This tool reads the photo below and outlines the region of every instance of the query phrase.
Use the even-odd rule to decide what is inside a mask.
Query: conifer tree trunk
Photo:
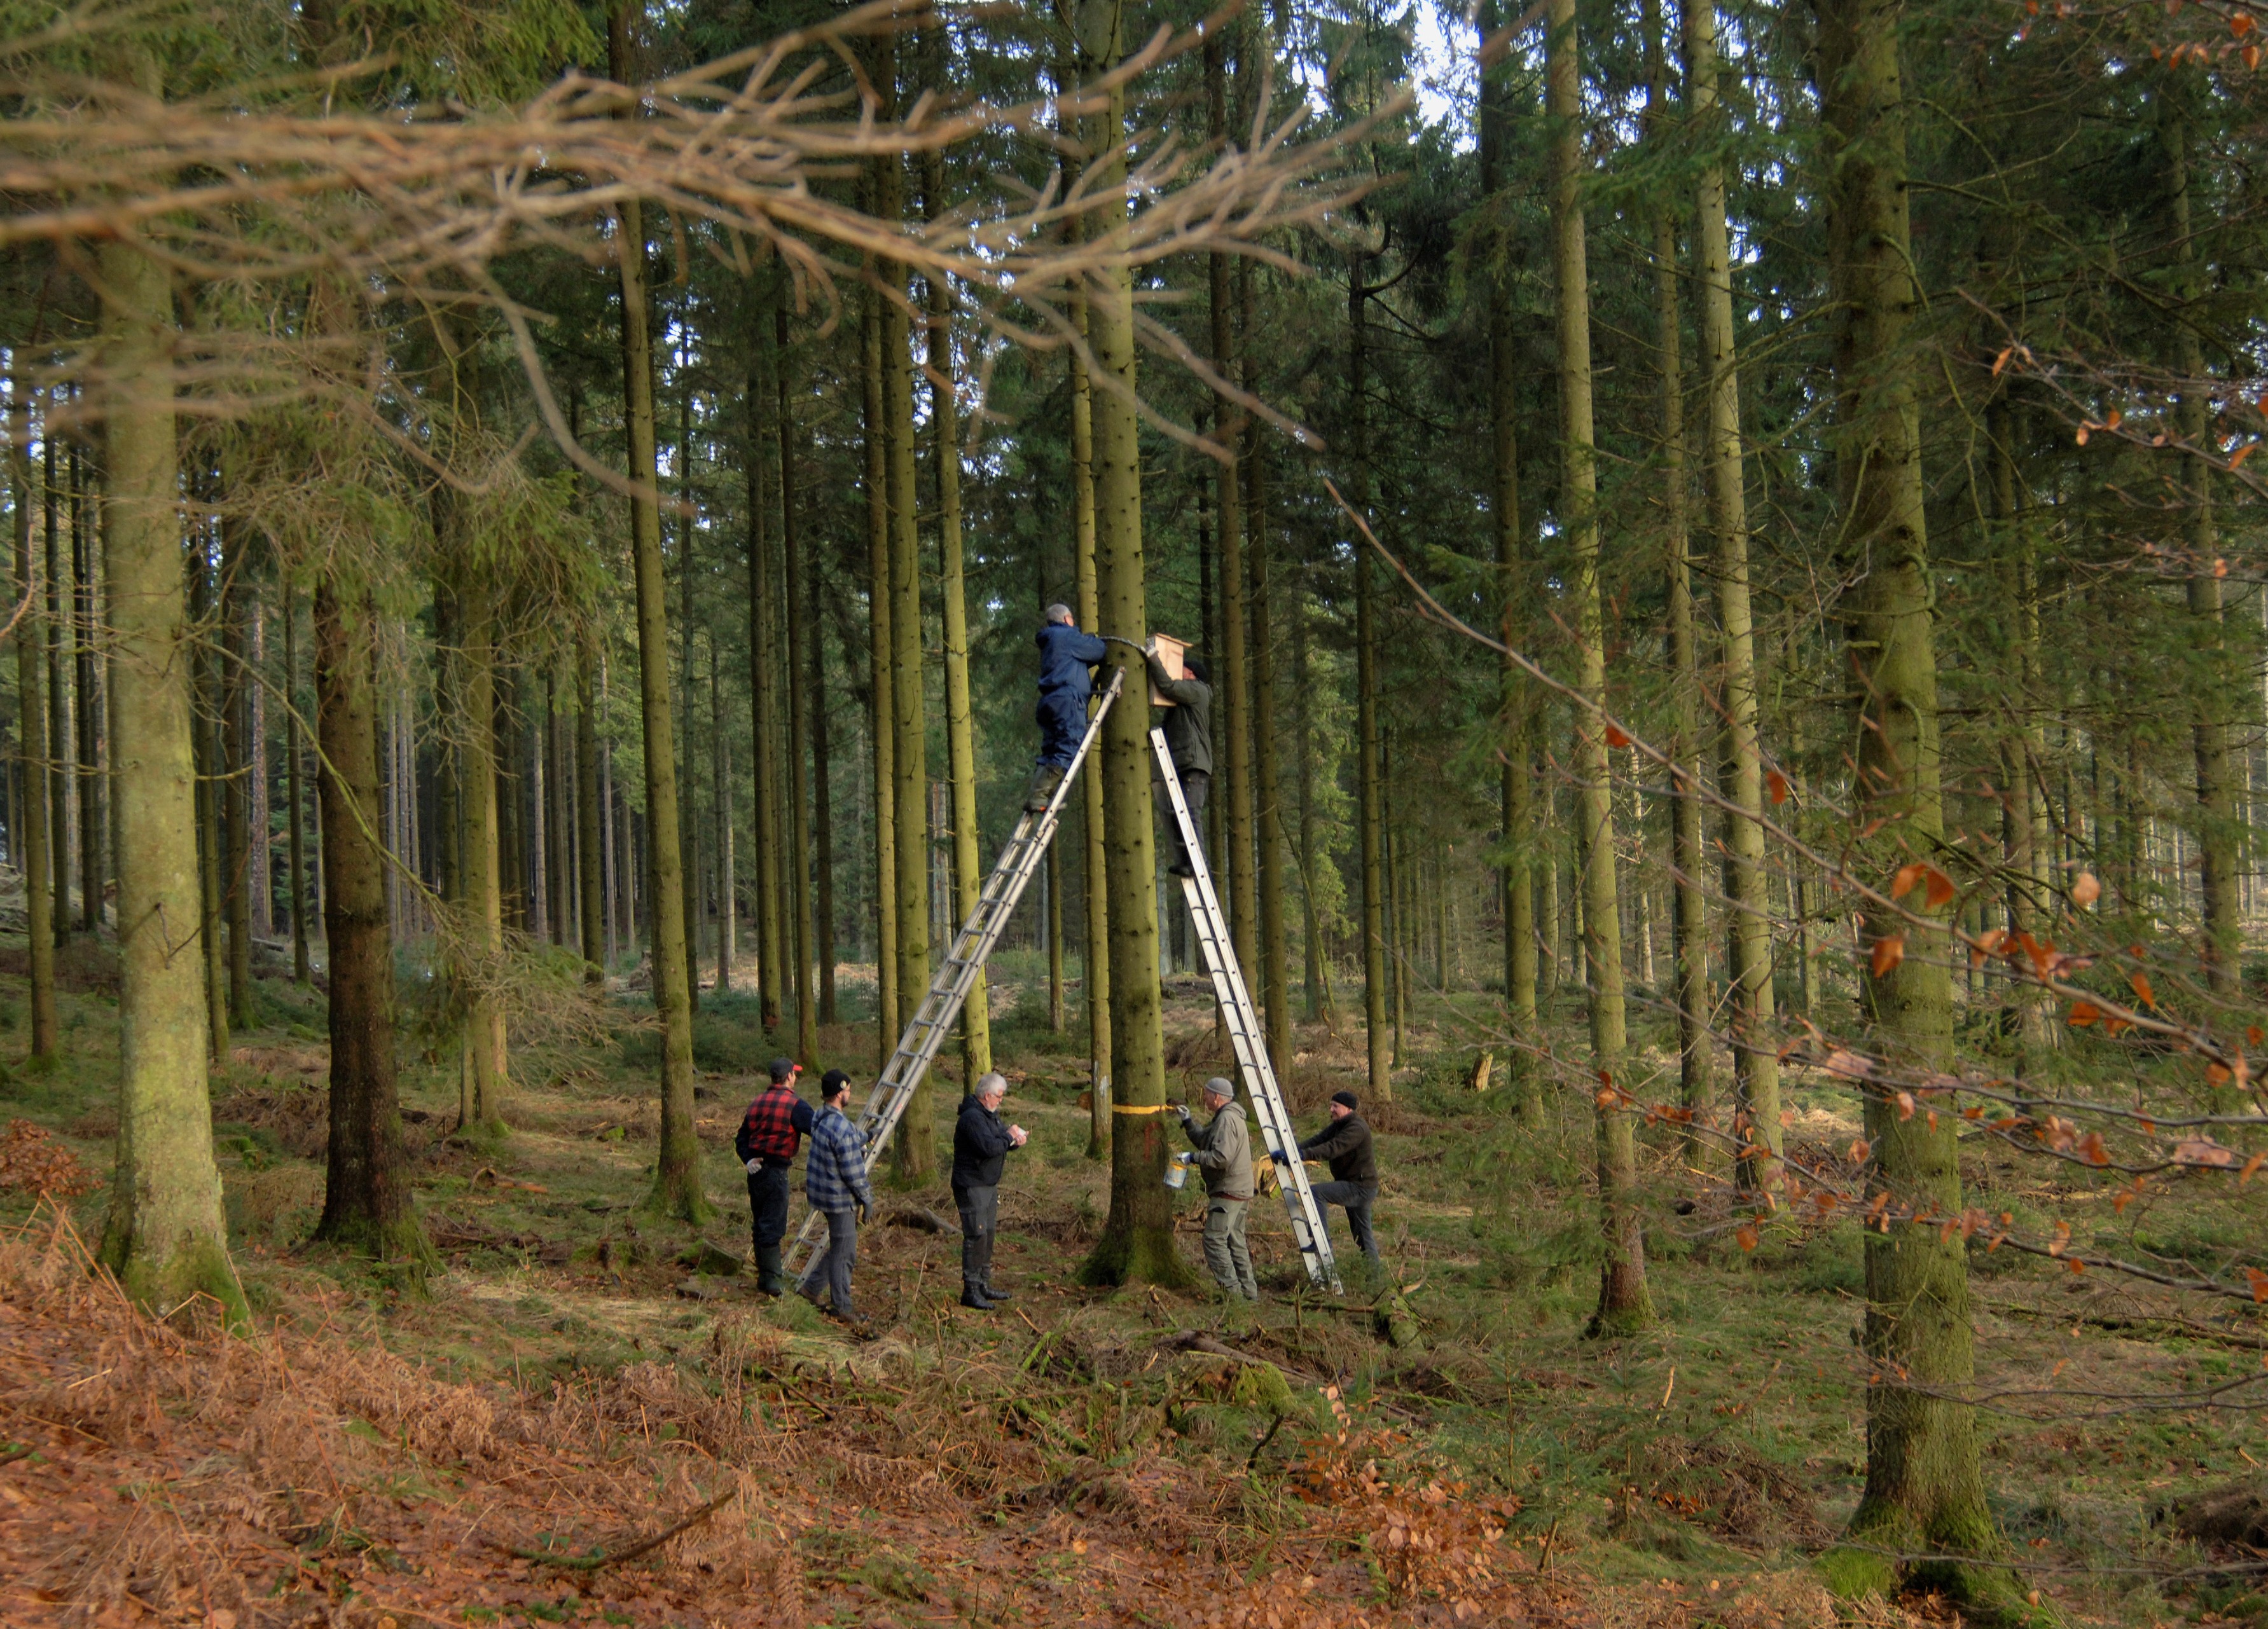
[[[765,448],[761,328],[750,334],[747,402],[749,441],[745,452],[749,516],[747,540],[749,582],[748,631],[751,674],[753,762],[756,806],[755,829],[762,1023],[768,1031],[780,1021],[782,996],[790,987],[782,950],[781,911],[773,835],[777,824],[769,817],[785,788],[775,749],[772,724],[780,703],[777,670],[780,656],[770,633],[776,624],[773,553],[767,528],[768,500],[763,476],[769,449]],[[763,314],[759,307],[754,325],[762,325]]]
[[[1153,820],[1144,666],[1127,643],[1113,643],[1108,665],[1125,671],[1125,690],[1102,727],[1112,1038],[1114,1060],[1111,1204],[1101,1236],[1079,1273],[1089,1283],[1184,1283],[1189,1275],[1173,1243],[1171,1210],[1161,1178],[1167,1148]],[[1146,635],[1146,605],[1131,275],[1123,264],[1094,275],[1088,285],[1087,332],[1101,386],[1092,396],[1099,631],[1138,648]],[[1113,86],[1094,143],[1101,197],[1123,197],[1125,177],[1123,91]],[[1102,72],[1116,65],[1122,48],[1123,15],[1116,5],[1095,0],[1079,11],[1083,55]]]
[[[712,635],[711,670],[711,704],[712,724],[712,766],[717,842],[716,888],[718,907],[715,989],[719,995],[731,992],[732,968],[737,947],[735,826],[731,794],[731,766],[718,648]],[[762,817],[768,804],[760,797],[755,829],[761,844],[769,825]],[[757,860],[759,890],[764,890],[770,875],[760,851]]]
[[[1527,638],[1519,481],[1517,374],[1518,362],[1509,216],[1513,205],[1506,171],[1513,117],[1502,70],[1482,69],[1480,105],[1482,188],[1497,214],[1490,240],[1494,262],[1487,276],[1491,386],[1491,517],[1502,642],[1518,649]],[[1532,1129],[1541,1127],[1544,1108],[1535,1049],[1538,1042],[1537,980],[1530,731],[1532,708],[1523,671],[1508,655],[1499,664],[1500,818],[1504,857],[1501,868],[1509,1083],[1521,1119]],[[1493,4],[1478,15],[1483,45],[1499,24]]]
[[[289,827],[288,851],[295,983],[304,987],[312,984],[312,955],[307,923],[308,902],[306,856],[306,809],[303,785],[304,760],[297,650],[297,613],[292,592],[287,584],[284,597],[284,688],[286,701],[287,796]]]
[[[2050,862],[2052,839],[2048,809],[2036,777],[2043,750],[2038,730],[2028,709],[2043,684],[2036,539],[2018,500],[2014,450],[2015,415],[2005,384],[1994,392],[1984,410],[1991,485],[1991,511],[2010,560],[2008,591],[2014,627],[2019,703],[2027,709],[2014,723],[2003,743],[2003,815],[2008,929],[2013,936],[2029,932],[2043,938],[2051,905]],[[2028,1070],[2053,1049],[2055,1036],[2051,1008],[2043,992],[2019,985],[2012,993],[2022,1057]]]
[[[1111,959],[1109,866],[1107,847],[1103,754],[1099,750],[1089,754],[1082,773],[1086,931],[1083,971],[1084,1003],[1088,1021],[1091,1067],[1089,1159],[1109,1158],[1115,1129],[1110,1088],[1114,1069],[1110,980]],[[1092,631],[1099,627],[1100,608],[1097,572],[1097,528],[1092,387],[1086,357],[1074,347],[1070,358],[1071,410],[1071,438],[1077,611],[1080,627]],[[1080,334],[1093,341],[1090,304],[1082,291],[1072,296],[1072,316]],[[1083,224],[1076,218],[1067,224],[1075,231]]]
[[[816,592],[806,605],[802,586],[794,453],[795,420],[788,371],[789,317],[784,291],[776,290],[773,313],[777,442],[786,634],[788,754],[791,841],[789,850],[795,960],[793,987],[797,1014],[797,1055],[807,1068],[818,1067],[817,1015],[814,986],[814,924],[811,862],[812,832],[806,776],[806,700],[819,689],[818,664],[814,649],[810,682],[806,684],[804,666],[806,616],[818,613]],[[766,806],[768,793],[758,788],[758,808]],[[816,646],[816,623],[808,635]]]
[[[1216,734],[1225,796],[1219,800],[1226,818],[1225,862],[1233,954],[1248,978],[1256,970],[1258,901],[1254,867],[1253,758],[1247,650],[1243,508],[1237,451],[1244,415],[1227,395],[1216,393],[1212,406],[1214,438],[1227,455],[1214,465],[1219,578],[1219,638],[1213,691],[1219,702]],[[1216,252],[1206,256],[1211,362],[1225,378],[1234,366],[1234,349],[1228,255]],[[1203,51],[1210,138],[1217,143],[1228,140],[1225,33],[1218,27],[1206,30]]]
[[[1292,684],[1299,699],[1295,739],[1296,781],[1300,818],[1298,840],[1303,926],[1303,1003],[1306,1020],[1311,1024],[1332,1020],[1324,972],[1326,950],[1322,942],[1323,925],[1314,896],[1315,865],[1314,757],[1316,750],[1311,708],[1313,678],[1310,659],[1310,605],[1306,592],[1298,596],[1293,616]]]
[[[394,972],[384,886],[387,859],[379,844],[379,764],[376,700],[377,614],[366,593],[343,605],[335,584],[320,586],[315,602],[317,721],[323,765],[318,785],[325,807],[327,943],[328,947],[329,1125],[324,1207],[315,1236],[387,1259],[431,1259],[403,1170],[402,1130],[396,1088]]]
[[[593,649],[586,644],[578,651],[576,670],[577,703],[575,752],[578,792],[575,812],[577,827],[576,863],[580,950],[586,964],[585,982],[603,987],[607,957],[601,854],[602,848],[600,752],[596,727],[595,663]]]
[[[1900,0],[1815,0],[1830,295],[1836,309],[1837,459],[1843,535],[1858,571],[1846,622],[1856,707],[1856,822],[1889,821],[1898,837],[1871,856],[1884,870],[1908,855],[1929,855],[1943,835],[1937,699],[1915,365],[1907,341],[1917,303],[1906,196],[1904,103],[1896,41]],[[1892,1552],[1982,1552],[1996,1543],[1984,1491],[1973,1408],[1960,1397],[1974,1376],[1964,1242],[1932,1223],[1867,1233],[1865,1350],[1881,1376],[1868,1387],[1867,1483],[1849,1529],[1853,1541]],[[1902,1071],[1945,1069],[1952,1056],[1953,1016],[1946,932],[1877,909],[1861,916],[1862,999],[1877,1048]],[[1874,1151],[1870,1185],[1896,1204],[1955,1214],[1961,1207],[1955,1112],[1900,1113],[1875,1091],[1865,1098],[1865,1131]],[[1856,1548],[1831,1552],[1825,1564],[1837,1593],[1893,1592],[1899,1567],[1890,1556]],[[1985,1591],[2005,1606],[2013,1592],[1991,1572],[1939,1566],[1919,1569],[1970,1600]],[[1888,940],[1903,948],[1902,956],[1875,950]]]
[[[700,1148],[694,1129],[690,986],[687,965],[676,778],[668,678],[667,629],[658,498],[644,226],[640,204],[631,200],[621,208],[617,244],[623,305],[622,334],[630,481],[636,490],[630,504],[644,743],[654,992],[662,1032],[659,1147],[649,1209],[700,1225],[711,1212],[701,1184]],[[627,81],[632,18],[642,18],[643,0],[633,0],[610,15],[609,42],[613,77]]]
[[[890,580],[891,527],[888,487],[888,430],[884,400],[882,361],[886,327],[881,294],[868,288],[863,299],[861,327],[865,470],[868,528],[870,668],[874,789],[877,931],[877,1069],[886,1065],[899,1034],[898,914],[895,891],[895,693]],[[877,178],[870,195],[878,197],[881,189]]]
[[[69,890],[72,848],[70,779],[64,767],[70,758],[69,693],[63,652],[70,635],[63,599],[63,545],[57,503],[55,447],[51,437],[45,451],[49,496],[45,516],[47,559],[46,679],[50,855],[40,879],[51,894],[49,915],[53,943],[58,950],[68,943],[71,930]],[[210,656],[201,651],[198,657],[200,700],[197,715],[197,752],[209,756],[211,746],[206,736]],[[78,489],[78,451],[74,446],[67,457],[65,476],[72,530],[83,525]],[[199,789],[200,833],[205,833],[213,803],[209,782]],[[213,845],[208,842],[200,853],[208,869],[217,864]],[[199,537],[200,593],[207,554]],[[203,622],[203,600],[198,600],[198,620]],[[214,937],[206,948],[217,951],[219,941]],[[217,934],[217,918],[210,919]]]
[[[968,633],[965,598],[956,374],[952,341],[950,291],[942,277],[932,277],[929,287],[927,349],[938,515],[948,760],[951,786],[956,921],[967,921],[978,906],[984,877],[979,855],[976,759],[968,660]],[[979,969],[961,1015],[963,1081],[971,1083],[992,1068],[985,980]],[[943,164],[941,152],[932,147],[924,157],[924,217],[934,220],[942,209]],[[942,30],[925,32],[924,46],[936,54],[936,78],[944,80]]]
[[[686,379],[680,398],[681,419],[675,459],[680,512],[675,563],[680,591],[679,651],[681,716],[676,737],[681,743],[679,772],[681,879],[688,1013],[699,1008],[701,936],[703,925],[702,832],[699,804],[695,716],[696,623],[694,613],[696,531],[692,511],[697,503],[692,484],[691,381]]]
[[[1768,1192],[1778,1185],[1782,1145],[1772,968],[1771,877],[1765,868],[1764,775],[1758,730],[1758,676],[1755,649],[1725,184],[1721,165],[1709,161],[1697,176],[1695,242],[1701,360],[1705,374],[1705,465],[1713,551],[1712,578],[1722,649],[1723,793],[1733,807],[1725,818],[1724,862],[1737,1105],[1734,1131],[1744,1154],[1738,1163],[1740,1186],[1748,1193]],[[1683,39],[1690,118],[1705,122],[1704,149],[1713,152],[1719,107],[1713,0],[1683,0]]]
[[[2249,687],[2230,668],[2223,622],[2221,545],[2214,511],[2209,393],[2198,322],[2184,317],[2175,322],[2177,367],[2183,379],[2176,419],[2183,441],[2200,453],[2183,473],[2193,490],[2185,517],[2184,542],[2190,559],[2187,607],[2199,626],[2197,640],[2206,679],[2196,697],[2191,733],[2197,792],[2200,890],[2208,987],[2222,1002],[2235,1002],[2241,995],[2242,940],[2238,825],[2228,718]],[[2163,101],[2173,202],[2174,239],[2183,298],[2195,300],[2206,288],[2192,229],[2192,165],[2187,121],[2177,111],[2179,89]]]
[[[220,811],[225,786],[218,726],[217,677],[210,648],[212,565],[210,538],[202,527],[195,531],[188,564],[191,571],[190,613],[198,635],[188,670],[195,691],[191,730],[197,767],[196,809],[202,926],[198,943],[204,969],[209,1055],[211,1062],[225,1062],[230,1047],[225,926],[225,912]],[[55,905],[58,942],[65,941],[68,930],[68,898],[62,882],[63,856],[59,852]],[[58,795],[58,849],[67,845],[68,803]],[[64,779],[60,766],[64,752],[59,730],[54,744],[58,783]],[[51,710],[51,723],[61,718],[60,703]],[[59,668],[51,659],[48,677],[55,679]]]
[[[502,1133],[502,1103],[509,1082],[504,1016],[492,987],[502,971],[504,950],[504,872],[497,790],[493,593],[474,564],[453,597],[460,642],[459,673],[452,687],[460,708],[459,794],[463,825],[460,932],[469,987],[465,996],[465,1060],[460,1123],[494,1135]],[[328,877],[323,905],[328,917],[330,889]]]
[[[44,1066],[55,1057],[59,1038],[51,893],[37,882],[49,873],[50,811],[45,789],[48,763],[41,684],[43,631],[33,553],[28,446],[31,431],[26,391],[18,377],[10,395],[10,461],[13,487],[15,570],[18,601],[30,606],[16,634],[18,718],[22,793],[17,800],[18,851],[11,856],[26,886],[30,1061]],[[127,922],[121,917],[122,940]]]
[[[814,831],[814,928],[819,1023],[831,1026],[839,1022],[836,984],[835,893],[833,862],[832,761],[825,666],[825,598],[821,549],[809,549],[809,603],[811,616],[809,698],[812,777],[811,811]]]
[[[1602,1083],[1596,1115],[1597,1163],[1606,1249],[1594,1331],[1616,1333],[1651,1321],[1637,1188],[1635,1134],[1631,1115],[1618,1097],[1625,1045],[1624,990],[1609,751],[1599,710],[1607,705],[1587,260],[1580,59],[1574,0],[1550,0],[1547,14],[1547,113],[1552,127],[1552,223],[1562,435],[1562,525],[1569,543],[1568,597],[1575,628],[1580,704],[1574,718],[1578,852],[1592,1060]]]
[[[231,1324],[248,1320],[248,1309],[230,1258],[213,1140],[199,964],[179,950],[202,914],[197,876],[190,692],[182,680],[186,639],[172,370],[173,291],[166,268],[122,238],[95,247],[109,510],[107,547],[115,655],[112,715],[119,834],[120,1090],[115,1177],[99,1256],[132,1300],[169,1310],[198,1291],[215,1297]],[[115,75],[143,97],[161,94],[160,67],[147,46],[122,46]]]
[[[217,725],[225,774],[225,848],[223,877],[228,932],[228,1002],[232,1026],[248,1029],[255,1025],[251,967],[251,799],[248,775],[252,761],[246,671],[249,644],[245,635],[247,563],[238,523],[224,523],[223,592],[220,630],[225,659],[219,686],[223,711]],[[91,862],[84,869],[91,878],[99,869]],[[88,805],[81,799],[82,818]]]
[[[1392,1099],[1389,990],[1385,944],[1386,909],[1377,687],[1373,570],[1368,550],[1356,554],[1358,744],[1358,834],[1368,1090],[1373,1100],[1384,1103]],[[1357,511],[1368,517],[1366,288],[1364,283],[1364,257],[1357,253],[1349,260],[1350,413],[1352,428],[1348,488]]]
[[[893,299],[884,308],[882,364],[885,413],[888,427],[889,565],[895,739],[893,750],[898,984],[902,1003],[918,1003],[930,984],[931,913],[926,716],[910,327],[905,306]],[[928,1181],[936,1171],[936,1086],[926,1072],[907,1102],[894,1148],[894,1171],[897,1180],[909,1185]],[[880,165],[880,216],[894,220],[904,212],[902,165],[894,158]],[[891,261],[881,268],[886,281],[897,290],[907,288],[906,268]]]
[[[85,507],[91,511],[89,525],[74,527],[74,568],[77,634],[74,681],[81,852],[81,925],[90,935],[102,927],[105,867],[104,782],[99,762],[99,707],[96,647],[99,635],[95,592],[95,560],[100,499],[92,481]],[[247,713],[257,688],[240,686]],[[245,981],[249,987],[248,931]],[[258,873],[261,886],[265,884],[265,870]]]

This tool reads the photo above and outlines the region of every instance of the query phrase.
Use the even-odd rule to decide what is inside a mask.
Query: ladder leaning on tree
[[[1306,1270],[1314,1285],[1343,1294],[1326,1226],[1297,1150],[1298,1140],[1263,1041],[1261,1023],[1238,964],[1202,847],[1162,729],[1151,730],[1151,741],[1193,874],[1181,878],[1183,892],[1247,1091],[1259,1117],[1265,1143],[1277,1166],[1281,1192]]]
[[[971,912],[876,1082],[856,1123],[866,1138],[865,1167],[871,1174],[913,1093],[939,1051],[987,959],[1054,838],[1064,803],[1079,783],[1079,771],[1098,739],[1102,723],[1123,689],[1124,669],[1117,669],[1101,694],[1071,762],[1042,812],[1021,815]],[[807,1213],[784,1264],[791,1272],[824,1230],[821,1212]]]

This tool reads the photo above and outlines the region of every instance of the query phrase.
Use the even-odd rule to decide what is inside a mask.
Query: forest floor
[[[0,942],[0,1622],[284,1624],[1094,1624],[1324,1625],[1474,1622],[1771,1628],[1836,1620],[1809,1566],[1855,1505],[1866,1457],[1860,1237],[1851,1222],[1777,1225],[1749,1252],[1706,1190],[1690,1215],[1668,1202],[1696,1189],[1668,1138],[1646,1141],[1654,1326],[1626,1340],[1586,1339],[1595,1277],[1587,1104],[1523,1134],[1502,1097],[1466,1090],[1486,998],[1423,999],[1394,1102],[1367,1110],[1381,1139],[1383,1274],[1353,1273],[1343,1301],[1303,1288],[1280,1206],[1256,1203],[1252,1241],[1267,1300],[1255,1310],[1191,1288],[1093,1291],[1075,1280],[1108,1202],[1107,1170],[1088,1160],[1080,1032],[1049,1034],[1035,966],[1010,953],[996,966],[994,1045],[1032,1145],[1009,1166],[996,1277],[1017,1299],[990,1316],[961,1310],[952,1203],[943,1184],[886,1192],[861,1239],[857,1287],[872,1327],[854,1336],[796,1298],[755,1295],[733,1129],[770,1053],[748,996],[705,997],[696,1029],[706,1185],[718,1211],[702,1236],[637,1219],[651,1173],[652,1033],[621,1000],[611,1039],[567,1034],[518,1051],[507,1137],[489,1146],[453,1140],[454,1081],[408,1026],[402,1093],[419,1207],[445,1269],[421,1278],[308,1245],[321,1193],[326,1058],[320,996],[264,979],[261,1027],[233,1037],[213,1108],[232,1238],[260,1333],[225,1339],[196,1305],[152,1322],[86,1273],[114,1128],[115,971],[104,947],[81,943],[63,958],[64,1062],[24,1070],[21,940]],[[2268,1602],[2199,1568],[2200,1555],[2155,1524],[2169,1501],[2268,1461],[2257,1413],[2130,1409],[2137,1391],[2200,1392],[2264,1362],[2257,1324],[2200,1313],[1978,1244],[1974,1278],[1992,1500],[2024,1581],[2073,1621],[2208,1623],[2268,1614]],[[1303,1127],[1360,1071],[1361,1033],[1302,1026],[1286,1085]],[[2066,1211],[2102,1190],[1970,1154],[1963,1174],[1990,1204]],[[1171,980],[1167,1024],[1178,1096],[1220,1068],[1198,981]],[[2147,1221],[2161,1252],[2213,1252],[2261,1218],[2172,1202]],[[1858,1130],[1848,1093],[1797,1079],[1788,1093],[1796,1143],[1837,1149]],[[871,1078],[871,1025],[826,1031],[823,1060]],[[1955,1616],[1926,1597],[1864,1609],[1874,1622]],[[1185,1256],[1198,1261],[1195,1185],[1177,1200]],[[959,1072],[946,1060],[938,1099],[943,1156]]]

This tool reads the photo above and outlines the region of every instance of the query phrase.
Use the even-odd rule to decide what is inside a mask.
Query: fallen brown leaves
[[[11,1121],[4,1134],[0,1135],[0,1189],[69,1198],[92,1192],[95,1184],[72,1150],[44,1128],[30,1121],[19,1119]]]
[[[1110,1380],[1044,1382],[1006,1347],[937,1365],[891,1339],[821,1354],[765,1322],[725,1317],[700,1353],[541,1386],[455,1381],[388,1350],[374,1329],[343,1328],[338,1305],[291,1307],[256,1337],[231,1339],[192,1307],[161,1323],[130,1309],[61,1213],[48,1207],[0,1245],[0,1620],[11,1625],[193,1624],[223,1629],[328,1624],[369,1629],[573,1621],[686,1626],[808,1623],[848,1613],[868,1624],[1007,1612],[1049,1624],[1147,1621],[1236,1629],[1359,1629],[1383,1624],[1601,1624],[1615,1618],[1563,1545],[1542,1576],[1539,1536],[1508,1532],[1517,1503],[1487,1500],[1440,1474],[1389,1470],[1400,1435],[1371,1432],[1327,1392],[1337,1426],[1289,1450],[1284,1483],[1139,1444],[1062,1443],[1060,1417],[1027,1404],[1039,1384],[1090,1399],[1098,1439],[1129,1406]],[[1692,1621],[1680,1603],[1647,1619],[1667,1629]]]

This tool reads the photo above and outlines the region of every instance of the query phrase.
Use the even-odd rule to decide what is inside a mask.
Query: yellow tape
[[[1135,1114],[1161,1113],[1168,1111],[1168,1105],[1163,1104],[1153,1105],[1136,1105],[1115,1104],[1111,1105],[1113,1113]]]

